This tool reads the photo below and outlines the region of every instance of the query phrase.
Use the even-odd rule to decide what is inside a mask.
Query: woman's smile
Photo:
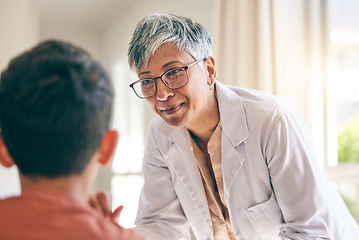
[[[182,107],[183,103],[179,103],[181,104],[177,104],[166,108],[160,109],[160,112],[165,113],[163,114],[169,115],[173,114],[179,111]]]

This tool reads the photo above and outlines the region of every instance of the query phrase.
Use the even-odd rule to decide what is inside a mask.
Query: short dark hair
[[[112,110],[113,96],[113,90],[106,72],[98,62],[92,59],[87,52],[71,44],[51,39],[40,44],[10,61],[8,68],[1,73],[0,86],[0,120],[1,134],[11,156],[23,175],[36,176],[43,176],[51,178],[73,174],[82,173],[99,146],[105,133],[108,129]]]

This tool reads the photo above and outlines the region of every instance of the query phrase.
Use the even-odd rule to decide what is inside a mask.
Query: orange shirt
[[[214,234],[214,239],[229,240],[236,240],[229,218],[229,215],[224,196],[221,155],[221,137],[222,127],[221,122],[219,122],[207,145],[207,149],[208,153],[201,150],[194,139],[190,137],[190,140],[195,158],[201,174],[212,221]]]
[[[65,240],[77,240],[81,239],[92,240],[98,240],[102,239],[111,240],[144,240],[138,234],[131,230],[124,229],[110,220],[105,218],[98,212],[67,193],[50,189],[33,189],[24,191],[21,196],[0,200],[0,239],[3,240]]]

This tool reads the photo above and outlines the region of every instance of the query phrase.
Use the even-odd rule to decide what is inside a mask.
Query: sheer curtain
[[[214,51],[217,66],[218,80],[225,84],[256,89],[272,93],[288,101],[306,117],[311,128],[316,147],[322,166],[324,166],[325,150],[326,106],[325,95],[326,23],[326,9],[325,0],[216,0],[215,5]]]

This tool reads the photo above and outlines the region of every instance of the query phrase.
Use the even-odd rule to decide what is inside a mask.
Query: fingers
[[[116,222],[117,223],[118,223],[121,213],[124,207],[122,204],[121,206],[117,207],[114,211],[111,216],[112,221]]]
[[[93,195],[89,195],[88,203],[93,209],[97,209],[97,204],[96,203],[95,196]]]
[[[90,195],[89,198],[88,202],[90,206],[94,209],[98,211],[104,216],[107,218],[110,218],[113,222],[118,223],[121,213],[124,207],[122,205],[118,207],[112,212],[110,205],[110,196],[107,192],[103,191],[100,191],[94,195]]]
[[[88,202],[91,207],[99,211],[103,216],[108,217],[108,216],[111,217],[112,213],[110,206],[110,198],[108,193],[103,191],[99,192],[94,195],[90,195],[89,197],[89,201]]]
[[[96,196],[97,202],[99,206],[99,210],[101,210],[104,216],[110,216],[112,215],[112,211],[110,205],[110,197],[108,193],[104,191],[102,191],[97,193],[96,192]]]

